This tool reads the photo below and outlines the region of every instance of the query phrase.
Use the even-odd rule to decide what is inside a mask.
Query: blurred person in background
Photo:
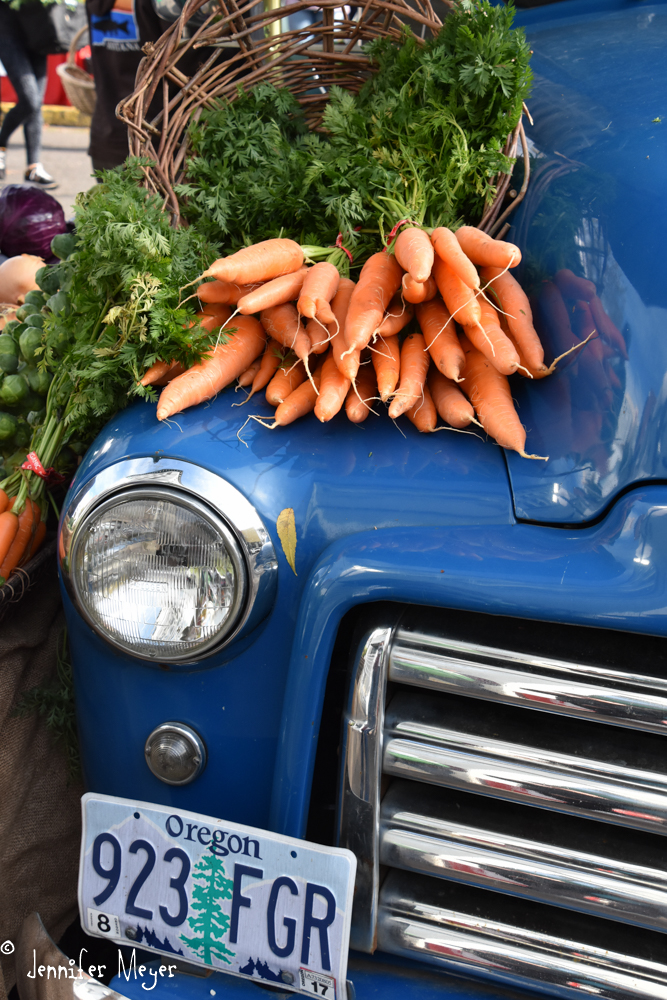
[[[134,91],[137,70],[142,57],[142,46],[149,42],[155,42],[180,15],[185,0],[85,0],[89,24],[92,69],[96,90],[96,104],[91,123],[89,154],[95,170],[111,169],[123,163],[128,155],[128,135],[126,125],[116,117],[116,106]],[[205,49],[187,54],[186,69],[194,73],[195,67],[209,56],[210,50]],[[207,3],[192,20],[192,25],[201,24],[212,8],[212,3]],[[154,104],[157,114],[160,98],[156,97]]]
[[[0,181],[4,181],[6,176],[6,148],[9,138],[18,127],[23,125],[27,160],[25,180],[48,190],[57,187],[56,182],[45,170],[41,162],[42,115],[41,110],[47,79],[47,56],[31,51],[28,38],[14,10],[10,9],[9,0],[0,0],[0,58],[9,80],[17,94],[17,103],[7,113],[0,128]]]
[[[142,58],[141,45],[146,39],[141,40],[134,10],[134,0],[85,0],[89,26],[92,72],[95,80],[96,104],[91,123],[89,152],[94,170],[111,169],[123,163],[128,154],[127,126],[115,117],[116,105],[133,91],[137,69]]]

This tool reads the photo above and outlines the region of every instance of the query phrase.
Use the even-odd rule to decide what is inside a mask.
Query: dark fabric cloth
[[[41,108],[47,80],[47,57],[31,52],[23,30],[15,13],[4,0],[0,0],[0,60],[5,68],[8,77],[17,94],[18,101],[5,117],[0,128],[0,147],[6,147],[10,137],[19,126],[23,125],[28,165],[39,162],[41,154],[42,113]]]
[[[43,717],[33,714],[22,717],[13,714],[13,708],[28,689],[46,686],[55,675],[57,646],[64,624],[54,553],[44,565],[35,584],[18,603],[8,605],[0,625],[0,922],[2,939],[16,942],[24,917],[33,911],[39,912],[49,933],[56,942],[76,915],[78,862],[81,824],[80,809],[81,784],[68,780],[66,756],[49,732]],[[15,955],[0,954],[0,999],[4,988],[9,991],[15,982]]]

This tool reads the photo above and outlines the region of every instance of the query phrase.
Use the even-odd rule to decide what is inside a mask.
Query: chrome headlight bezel
[[[92,629],[113,647],[134,658],[156,664],[162,662],[175,666],[196,663],[213,655],[254,628],[270,611],[275,599],[278,567],[275,551],[269,535],[253,505],[234,487],[220,476],[192,463],[157,456],[118,462],[99,472],[75,492],[61,518],[59,541],[59,559],[63,583],[77,610]],[[122,643],[92,619],[79,595],[73,567],[73,561],[87,524],[104,509],[127,499],[161,499],[168,495],[216,525],[228,542],[245,577],[245,587],[238,587],[240,594],[226,628],[203,647],[174,655],[161,655],[156,652],[143,653]]]

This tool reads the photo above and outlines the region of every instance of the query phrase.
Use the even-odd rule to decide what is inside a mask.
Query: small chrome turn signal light
[[[176,722],[166,722],[155,728],[147,738],[144,750],[147,764],[152,773],[160,780],[170,785],[185,785],[196,779],[206,766],[206,750],[203,742],[195,730],[184,724]]]

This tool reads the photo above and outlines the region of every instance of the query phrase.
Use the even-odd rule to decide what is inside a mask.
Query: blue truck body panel
[[[359,535],[331,546],[313,571],[297,624],[286,692],[280,748],[275,773],[271,827],[287,834],[303,837],[317,734],[326,678],[321,665],[328,665],[339,620],[348,609],[369,602],[386,600],[601,627],[667,635],[667,486],[651,486],[625,496],[602,522],[590,528],[567,530],[531,525],[466,529],[432,529],[427,534],[414,529]]]
[[[667,228],[664,180],[667,171],[667,109],[662,96],[667,91],[667,4],[564,2],[518,14],[517,23],[526,23],[536,81],[529,104],[536,124],[526,132],[545,157],[534,162],[535,186],[519,209],[507,239],[517,238],[525,259],[519,271],[539,278],[546,218],[551,220],[559,211],[574,213],[581,207],[578,265],[595,282],[605,309],[625,339],[627,359],[618,348],[606,359],[606,367],[584,348],[563,369],[541,383],[517,379],[513,388],[522,421],[528,429],[527,451],[549,456],[549,462],[527,462],[514,453],[507,454],[517,518],[547,523],[580,523],[600,516],[619,492],[636,482],[667,478],[667,425],[664,416],[664,372],[667,370],[667,284],[662,275],[663,235]],[[559,354],[550,316],[537,316],[548,361]],[[559,260],[550,247],[554,267],[574,267],[570,259]]]
[[[116,652],[84,625],[65,594],[78,698],[79,724],[87,787],[99,792],[168,804],[260,827],[268,827],[272,783],[290,655],[298,611],[313,566],[333,542],[364,531],[379,536],[395,527],[414,527],[427,538],[434,527],[514,523],[503,451],[470,435],[444,433],[430,438],[407,426],[404,438],[390,421],[378,420],[371,432],[336,421],[322,427],[312,416],[276,434],[253,422],[244,433],[248,448],[237,439],[238,411],[231,408],[233,393],[227,393],[206,407],[198,407],[179,416],[178,427],[157,423],[154,406],[140,403],[118,416],[90,449],[70,493],[105,467],[123,458],[156,455],[164,467],[170,458],[182,458],[220,474],[246,495],[257,508],[279,554],[278,598],[269,617],[252,635],[191,668],[174,665],[167,671]],[[144,741],[155,725],[174,717],[195,727],[207,744],[209,763],[198,781],[180,788],[162,784],[142,763]],[[296,576],[288,566],[276,532],[276,518],[284,507],[294,508],[297,529]],[[326,675],[328,661],[317,668]]]

